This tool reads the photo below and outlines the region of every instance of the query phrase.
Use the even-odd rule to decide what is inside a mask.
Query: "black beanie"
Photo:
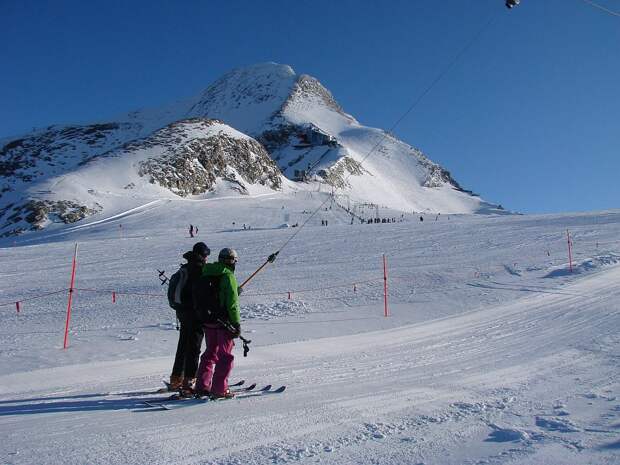
[[[207,245],[203,242],[199,242],[194,245],[192,250],[194,253],[203,257],[207,257],[210,253],[210,250]]]

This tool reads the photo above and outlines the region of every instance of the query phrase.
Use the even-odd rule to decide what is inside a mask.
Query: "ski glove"
[[[229,332],[233,338],[237,338],[240,337],[241,333],[241,329],[239,324],[232,324]]]

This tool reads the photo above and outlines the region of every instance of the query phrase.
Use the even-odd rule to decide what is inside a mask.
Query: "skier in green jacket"
[[[238,260],[238,254],[234,249],[224,248],[219,253],[218,262],[205,264],[202,271],[203,284],[201,289],[210,288],[214,294],[212,307],[202,316],[206,344],[206,348],[201,358],[197,374],[196,389],[196,394],[200,396],[208,395],[213,398],[230,398],[235,395],[228,389],[228,378],[233,366],[234,357],[232,353],[235,338],[241,335],[238,290],[238,285],[234,274],[235,266]]]

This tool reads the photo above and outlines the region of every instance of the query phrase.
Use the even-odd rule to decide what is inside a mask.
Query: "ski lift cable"
[[[361,164],[369,158],[394,130],[419,104],[424,98],[449,72],[461,58],[474,44],[485,31],[490,28],[498,16],[498,14],[494,14],[472,37],[459,51],[454,57],[441,71],[437,76],[423,91],[413,102],[409,107],[396,121],[391,127],[379,140],[363,158],[359,163]],[[296,232],[289,237],[275,253],[271,254],[267,260],[248,278],[239,286],[242,288],[261,270],[269,263],[273,263],[278,255],[303,229],[306,225],[321,209],[331,198],[328,193],[325,199],[299,227]],[[344,178],[344,184],[352,176],[352,172]]]
[[[448,73],[460,59],[471,47],[484,32],[495,22],[497,15],[494,15],[476,33],[461,49],[448,64],[414,101],[410,106],[396,121],[391,127],[388,132],[384,133],[382,137],[372,148],[364,158],[360,162],[360,164],[367,160],[387,138],[389,133],[392,133],[397,126],[414,110],[423,99]],[[286,247],[316,213],[329,201],[330,197],[328,196],[310,216],[290,238],[280,247],[279,252]],[[352,174],[350,173],[344,180],[345,184]]]
[[[495,22],[497,15],[495,15],[490,18],[464,46],[430,84],[418,97],[407,110],[394,124],[387,133],[392,133],[395,128],[414,110],[423,99],[448,73],[456,64],[460,59],[471,47],[484,32]],[[362,161],[369,157],[372,152],[389,136],[386,133],[383,138]]]
[[[605,7],[590,0],[583,0],[581,1],[591,6],[609,14],[613,16],[620,17],[620,12],[617,12],[609,9]]]

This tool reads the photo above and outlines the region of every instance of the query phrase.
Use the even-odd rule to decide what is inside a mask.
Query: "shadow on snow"
[[[152,411],[153,409],[145,405],[144,401],[153,402],[167,400],[169,396],[161,397],[153,397],[153,393],[139,392],[116,394],[128,397],[92,399],[96,397],[110,396],[113,394],[91,394],[12,400],[0,400],[0,417],[5,416],[81,412],[109,410],[130,410],[138,412],[143,411]]]

